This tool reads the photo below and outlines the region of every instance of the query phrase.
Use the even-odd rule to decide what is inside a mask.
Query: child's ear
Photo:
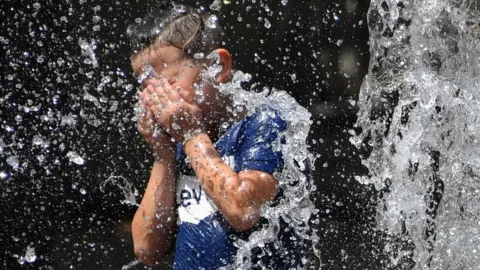
[[[217,74],[216,78],[216,82],[218,83],[222,83],[228,81],[229,79],[232,68],[232,59],[231,54],[225,49],[221,48],[216,50],[220,58],[220,63],[222,67],[222,70]]]

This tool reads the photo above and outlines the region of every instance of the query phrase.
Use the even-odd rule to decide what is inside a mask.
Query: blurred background
[[[130,221],[136,209],[124,194],[137,193],[136,201],[140,201],[153,159],[137,133],[132,119],[137,85],[130,68],[128,42],[125,35],[127,25],[155,7],[155,1],[41,0],[0,0],[1,27],[0,38],[0,269],[119,269],[135,260],[130,232]],[[342,0],[335,1],[303,0],[225,0],[218,14],[228,36],[226,46],[234,56],[234,68],[253,75],[251,89],[270,87],[286,90],[311,112],[313,122],[309,144],[317,158],[313,178],[318,190],[313,196],[321,217],[319,226],[322,269],[363,269],[382,268],[382,235],[374,230],[373,217],[377,195],[371,186],[358,184],[353,177],[368,174],[359,161],[362,154],[350,144],[349,137],[355,133],[356,101],[360,86],[368,68],[368,29],[366,15],[370,1]],[[209,9],[213,0],[174,2]],[[145,269],[144,265],[135,265],[132,269]]]

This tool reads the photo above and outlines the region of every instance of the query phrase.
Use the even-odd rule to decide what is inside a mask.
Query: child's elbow
[[[138,260],[144,264],[149,265],[153,265],[159,263],[165,256],[164,252],[162,252],[153,248],[148,247],[148,245],[135,245],[134,250],[136,256]]]
[[[256,225],[260,218],[259,210],[255,209],[248,208],[242,207],[236,207],[229,210],[225,217],[227,221],[231,227],[238,231],[245,231],[251,229]]]

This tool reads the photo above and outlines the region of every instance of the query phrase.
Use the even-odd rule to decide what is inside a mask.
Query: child
[[[286,128],[286,124],[275,110],[266,104],[247,114],[246,108],[232,108],[231,100],[222,94],[209,83],[202,80],[200,74],[212,61],[204,57],[214,51],[218,56],[221,69],[215,77],[216,83],[228,82],[232,68],[232,58],[229,52],[221,47],[223,33],[214,15],[200,14],[191,7],[163,4],[160,8],[132,26],[127,31],[135,51],[132,55],[132,68],[137,75],[143,77],[150,66],[157,75],[144,80],[139,102],[144,111],[138,122],[138,128],[156,158],[143,199],[133,219],[132,230],[135,252],[138,258],[146,264],[153,264],[161,261],[174,246],[174,269],[216,269],[234,262],[237,249],[234,245],[234,238],[247,239],[260,223],[260,209],[265,203],[273,201],[277,195],[280,183],[272,174],[283,169],[282,153],[272,150],[272,144]],[[295,259],[286,255],[264,256],[262,264],[271,269],[287,269]]]

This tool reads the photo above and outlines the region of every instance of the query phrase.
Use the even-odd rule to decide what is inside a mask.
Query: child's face
[[[201,110],[207,114],[211,109],[214,102],[217,98],[217,91],[210,86],[202,87],[197,87],[197,91],[195,91],[195,85],[200,83],[200,74],[202,70],[202,65],[192,59],[185,58],[181,50],[173,46],[162,46],[154,48],[148,48],[133,57],[131,62],[133,70],[137,76],[141,76],[144,71],[145,66],[150,65],[154,69],[156,74],[150,79],[160,79],[155,77],[155,75],[167,80],[174,88],[179,88],[179,91],[184,91],[191,96],[193,100],[202,100],[198,104]],[[142,82],[144,85],[149,81],[147,80]]]

